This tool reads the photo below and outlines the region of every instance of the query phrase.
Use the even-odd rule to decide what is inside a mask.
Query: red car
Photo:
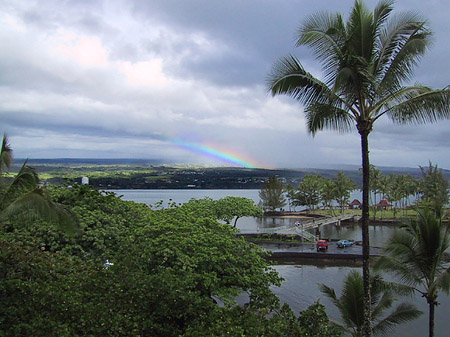
[[[316,244],[316,246],[317,252],[322,251],[320,250],[327,251],[328,249],[328,242],[325,240],[319,240]]]

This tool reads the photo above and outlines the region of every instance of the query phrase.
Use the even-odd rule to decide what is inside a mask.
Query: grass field
[[[394,219],[409,218],[417,216],[417,210],[410,208],[405,210],[399,209],[395,210],[386,210],[382,211],[377,209],[376,214],[371,208],[370,213],[370,219],[379,220]],[[352,214],[361,215],[361,210],[357,209],[344,209],[342,214],[338,208],[333,210],[316,210],[310,213],[316,214],[331,215],[348,214]]]

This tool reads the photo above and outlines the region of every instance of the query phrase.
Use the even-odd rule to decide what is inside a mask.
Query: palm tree
[[[315,14],[306,19],[298,32],[297,46],[305,45],[311,48],[321,63],[325,74],[323,82],[306,71],[297,58],[291,55],[283,58],[276,63],[268,79],[268,85],[272,94],[287,94],[304,104],[308,130],[312,135],[325,128],[348,132],[355,125],[361,140],[363,178],[362,227],[363,255],[363,275],[365,292],[365,336],[370,336],[369,241],[368,231],[369,209],[369,149],[368,138],[376,121],[385,115],[398,124],[419,124],[450,118],[450,89],[436,90],[421,84],[406,86],[401,84],[411,79],[415,67],[429,45],[431,34],[424,19],[417,14],[408,12],[394,18],[389,18],[392,11],[394,0],[382,0],[371,13],[361,1],[356,1],[346,23],[340,13],[333,14],[324,12]]]
[[[379,179],[379,183],[378,185],[379,191],[381,195],[381,199],[385,199],[388,192],[390,188],[390,182],[389,177],[385,175],[381,175]],[[383,215],[384,209],[382,206],[381,211],[381,219],[383,219]]]
[[[336,197],[335,183],[332,179],[323,178],[323,180],[320,189],[321,189],[320,193],[321,199],[324,209],[328,209],[331,210],[331,215],[334,215],[334,211],[332,207],[332,202]]]
[[[435,308],[438,304],[437,299],[439,289],[448,294],[450,291],[450,253],[445,251],[450,247],[450,226],[442,223],[441,218],[436,217],[433,211],[427,209],[423,209],[418,212],[417,219],[411,221],[405,226],[403,231],[397,231],[388,242],[384,250],[385,255],[379,258],[375,266],[378,269],[383,269],[388,271],[400,278],[401,282],[411,287],[425,298],[429,306],[429,337],[434,336],[434,314]]]
[[[358,337],[362,336],[364,319],[363,314],[363,280],[361,274],[356,271],[352,271],[345,278],[341,295],[338,299],[334,289],[322,284],[320,286],[321,292],[327,296],[339,310],[343,323],[337,322],[333,322],[345,333],[347,333],[354,337]],[[376,322],[373,327],[373,333],[380,336],[387,335],[392,332],[396,325],[405,322],[415,319],[423,313],[410,304],[404,303],[399,304],[391,313],[385,316],[385,311],[391,308],[395,300],[393,288],[387,286],[378,274],[371,278],[371,286],[372,294],[371,299],[372,303],[372,319]]]
[[[449,181],[445,177],[440,169],[435,165],[430,162],[427,168],[419,166],[421,170],[422,174],[421,184],[422,184],[422,199],[420,203],[427,206],[432,208],[438,217],[440,217],[444,208],[449,202]]]
[[[64,230],[69,233],[75,233],[78,228],[78,222],[74,215],[66,208],[62,205],[52,202],[46,190],[39,186],[39,179],[36,171],[25,162],[10,183],[5,182],[5,174],[7,169],[9,169],[13,161],[12,156],[12,150],[9,144],[7,136],[4,134],[0,155],[0,223],[3,224],[13,217],[18,216],[24,217],[28,219],[33,219],[37,217],[41,217],[56,223]]]
[[[375,220],[376,216],[377,207],[375,206],[377,203],[377,195],[379,192],[380,179],[382,174],[380,170],[378,170],[375,166],[371,164],[369,167],[369,175],[370,187],[369,189],[372,194],[374,198],[374,201],[370,200],[370,196],[369,195],[369,200],[370,202],[373,206],[373,220]]]

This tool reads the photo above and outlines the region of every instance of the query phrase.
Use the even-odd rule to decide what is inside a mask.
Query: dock
[[[342,221],[348,220],[352,219],[354,221],[358,220],[360,216],[353,214],[346,214],[337,216],[306,219],[296,221],[294,225],[263,229],[258,233],[262,234],[266,234],[270,233],[288,235],[295,235],[300,236],[305,240],[313,242],[317,240],[317,236],[307,231],[318,228],[321,226],[330,225],[330,224],[340,226]]]

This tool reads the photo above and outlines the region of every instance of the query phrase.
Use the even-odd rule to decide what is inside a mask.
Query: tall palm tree
[[[393,122],[401,124],[419,124],[450,118],[450,89],[435,90],[427,86],[419,84],[405,86],[403,83],[411,79],[415,67],[429,45],[431,34],[426,22],[417,14],[408,12],[389,19],[395,1],[389,0],[382,0],[371,13],[361,1],[356,1],[346,23],[340,13],[333,14],[324,12],[315,14],[306,19],[298,32],[297,46],[305,45],[311,48],[321,63],[325,74],[323,81],[308,73],[297,58],[291,55],[283,58],[276,63],[268,79],[268,85],[272,94],[287,94],[304,104],[308,130],[312,135],[325,128],[348,132],[355,125],[361,140],[363,178],[362,227],[363,255],[363,275],[365,292],[365,336],[371,336],[370,327],[369,239],[368,232],[369,208],[369,149],[368,138],[376,121],[383,116],[389,117]]]
[[[363,313],[363,280],[361,274],[356,271],[352,271],[345,277],[341,297],[337,296],[334,289],[322,284],[320,285],[320,289],[333,303],[339,310],[343,323],[337,322],[333,322],[344,332],[349,334],[354,337],[361,337],[363,332],[363,324],[364,320]],[[373,327],[374,335],[379,336],[390,335],[397,324],[409,321],[418,317],[423,313],[410,304],[404,303],[399,304],[391,313],[385,314],[386,310],[390,309],[395,301],[395,295],[392,287],[388,287],[378,274],[371,278],[371,279],[371,284],[372,294],[371,299],[372,303],[372,317],[375,323]]]
[[[433,211],[427,209],[423,209],[418,212],[418,216],[416,220],[411,221],[405,226],[403,231],[397,231],[388,242],[384,250],[384,256],[380,257],[374,266],[378,269],[384,269],[391,272],[395,275],[400,278],[401,282],[409,286],[420,294],[426,299],[429,306],[429,337],[434,336],[434,314],[435,308],[438,304],[437,299],[439,289],[448,294],[450,293],[450,253],[445,251],[450,247],[450,226],[442,223],[441,218],[436,217]]]
[[[37,217],[41,217],[47,220],[54,222],[61,228],[69,233],[75,233],[78,228],[78,222],[74,215],[66,208],[62,205],[52,202],[46,190],[39,186],[39,179],[36,171],[25,162],[14,177],[11,182],[6,182],[4,177],[6,172],[10,167],[13,161],[12,156],[12,150],[9,144],[7,136],[4,134],[0,155],[0,224],[3,224],[14,216],[20,216],[29,219],[33,219]]]

